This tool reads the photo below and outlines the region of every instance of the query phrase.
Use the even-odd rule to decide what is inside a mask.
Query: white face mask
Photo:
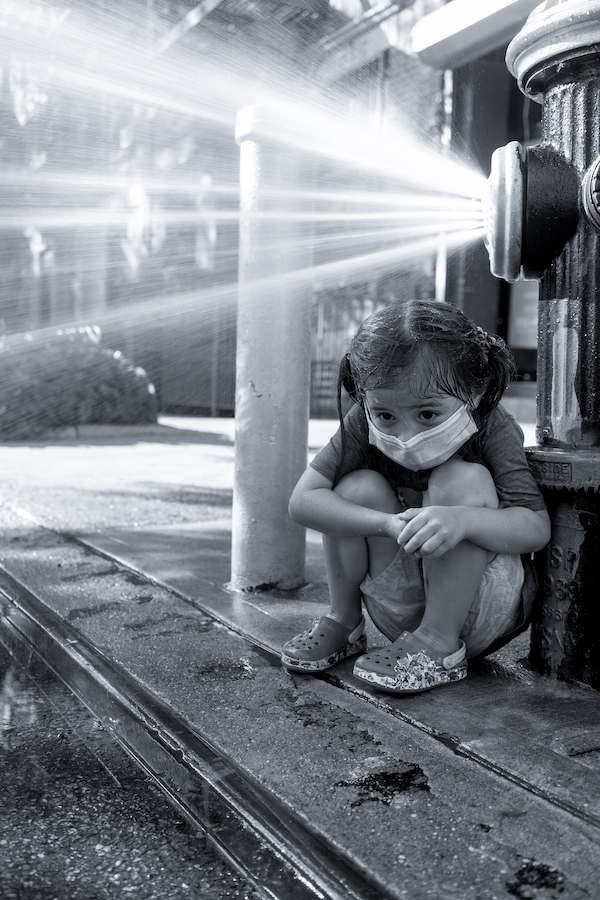
[[[415,471],[433,468],[446,461],[476,433],[478,429],[466,405],[464,404],[447,419],[436,426],[420,433],[405,441],[376,429],[366,405],[365,409],[369,428],[369,443],[379,449],[384,455],[408,469]]]

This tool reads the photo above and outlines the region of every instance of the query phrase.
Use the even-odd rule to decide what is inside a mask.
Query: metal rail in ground
[[[318,835],[311,832],[295,815],[245,774],[167,706],[93,646],[5,570],[0,568],[0,641],[17,661],[26,665],[32,653],[44,662],[81,700],[184,815],[205,833],[213,845],[268,900],[387,900],[390,896],[383,886],[372,881]]]

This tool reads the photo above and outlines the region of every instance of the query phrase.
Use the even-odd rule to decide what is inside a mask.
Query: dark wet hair
[[[364,405],[365,391],[393,386],[406,373],[410,379],[412,390],[417,394],[422,384],[458,398],[469,406],[479,431],[462,450],[461,455],[474,459],[480,458],[479,444],[492,414],[517,371],[512,353],[500,337],[486,332],[454,305],[425,300],[413,300],[387,306],[366,319],[353,337],[340,365],[337,395],[343,442],[342,387],[355,402]]]

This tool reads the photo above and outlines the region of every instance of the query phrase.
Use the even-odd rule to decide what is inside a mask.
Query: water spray
[[[534,10],[508,48],[506,62],[524,94],[543,105],[543,140],[538,146],[524,147],[515,142],[494,152],[486,202],[486,237],[492,273],[510,282],[522,277],[540,279],[536,447],[528,450],[529,461],[546,498],[552,521],[552,536],[548,547],[538,558],[541,583],[537,617],[533,625],[531,658],[539,670],[554,677],[581,681],[600,689],[600,609],[597,598],[600,529],[600,0],[547,0]]]
[[[310,388],[311,327],[311,293],[316,283],[322,288],[397,271],[404,261],[435,255],[442,231],[447,247],[461,246],[482,237],[481,203],[469,199],[486,183],[482,175],[402,135],[395,140],[375,139],[349,123],[298,103],[244,107],[238,117],[236,136],[240,146],[240,229],[238,324],[236,388],[236,455],[233,506],[231,587],[244,591],[268,587],[291,589],[304,584],[305,544],[304,529],[289,520],[287,506],[292,490],[306,466]],[[312,187],[314,170],[340,164],[350,170],[372,174],[398,189],[382,193],[387,201],[381,205],[380,194],[318,192]],[[353,232],[347,231],[346,256],[341,259],[314,260],[323,245],[315,233],[318,225],[337,222],[342,229],[353,223],[363,228],[370,222],[372,230],[361,249],[351,242]],[[381,225],[412,223],[409,234],[383,232]],[[351,196],[375,210],[348,211]],[[318,205],[333,196],[337,204],[331,212],[321,212]],[[325,243],[340,234],[329,231],[322,236]],[[431,170],[438,172],[439,182],[431,186]],[[451,186],[440,199],[441,186]],[[395,196],[396,209],[386,206]]]
[[[233,193],[231,184],[213,189],[210,199],[221,205],[176,203],[168,210],[169,194],[206,194],[193,176],[167,177],[156,157],[128,162],[132,170],[125,176],[110,171],[102,145],[90,156],[88,147],[74,168],[52,168],[40,157],[33,168],[0,173],[2,188],[15,199],[0,217],[0,234],[35,227],[38,233],[72,229],[92,247],[93,229],[132,234],[122,241],[132,274],[138,270],[147,247],[147,232],[157,224],[156,234],[183,227],[240,224],[239,260],[237,446],[232,585],[243,590],[266,584],[289,588],[303,583],[304,534],[287,516],[287,498],[305,465],[310,384],[310,298],[313,291],[374,278],[403,268],[408,261],[435,256],[441,245],[450,249],[482,238],[481,195],[484,175],[411,137],[408,128],[377,134],[371,117],[358,123],[335,115],[320,86],[300,77],[300,68],[271,59],[256,68],[227,49],[203,56],[200,76],[198,54],[168,53],[174,32],[148,37],[119,19],[119,28],[107,28],[103,10],[71,8],[65,16],[32,21],[18,4],[10,2],[0,9],[0,53],[9,60],[14,54],[30,78],[22,80],[37,96],[37,103],[29,107],[23,89],[18,111],[24,124],[51,106],[54,92],[69,98],[74,110],[111,110],[110,121],[135,120],[142,133],[153,130],[150,123],[183,117],[233,142],[235,114],[239,110],[237,137],[241,147],[241,212],[222,205]],[[231,315],[238,284],[231,283],[168,299],[169,315],[211,314],[210,323]],[[158,296],[122,310],[102,309],[100,324],[141,324],[164,318],[166,303]],[[341,172],[349,174],[343,190],[319,190],[308,174],[316,156],[322,172],[333,173],[332,184],[341,184]],[[133,184],[139,188],[136,203],[128,202],[127,195]],[[358,182],[376,187],[371,191],[355,189]],[[24,204],[23,184],[33,192]]]

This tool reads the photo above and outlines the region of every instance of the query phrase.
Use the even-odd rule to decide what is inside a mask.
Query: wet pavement
[[[155,900],[203,897],[209,900],[258,900],[259,894],[225,862],[199,831],[173,809],[149,777],[126,755],[100,723],[42,663],[31,657],[27,669],[16,665],[6,651],[0,648],[0,698],[2,713],[0,733],[0,770],[2,778],[2,835],[0,839],[0,897],[5,900],[109,900],[126,896]]]
[[[279,645],[327,608],[320,545],[310,532],[307,547],[308,586],[296,592],[243,595],[228,590],[231,486],[233,474],[232,422],[210,419],[182,429],[181,422],[140,430],[93,430],[49,444],[0,448],[0,531],[4,550],[0,575],[1,637],[19,656],[35,646],[94,711],[108,732],[135,756],[159,785],[256,879],[263,896],[362,898],[564,898],[594,897],[600,872],[600,705],[598,693],[544,679],[528,668],[526,635],[471,671],[466,682],[407,699],[383,695],[356,682],[346,661],[319,678],[288,673],[276,663]],[[312,423],[311,447],[319,446],[332,423]],[[370,647],[384,642],[369,624]]]

